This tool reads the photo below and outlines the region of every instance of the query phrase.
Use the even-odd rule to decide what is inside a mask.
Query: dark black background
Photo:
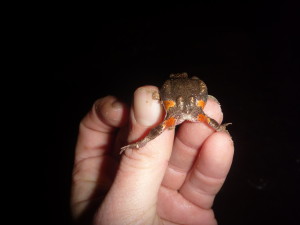
[[[45,47],[49,57],[46,70],[50,71],[50,75],[40,75],[50,117],[44,124],[51,131],[46,145],[47,159],[47,188],[46,197],[49,207],[47,211],[49,220],[53,224],[69,224],[69,195],[73,155],[79,121],[90,108],[96,99],[109,94],[114,95],[129,103],[135,88],[148,84],[159,86],[167,79],[170,73],[187,72],[191,75],[197,75],[208,84],[209,92],[221,102],[225,121],[234,123],[229,129],[235,143],[235,154],[232,168],[224,186],[216,198],[214,206],[216,216],[220,225],[263,224],[299,224],[300,156],[299,147],[295,147],[299,140],[297,128],[299,97],[299,22],[298,10],[296,6],[287,1],[282,3],[245,3],[241,4],[211,3],[156,5],[149,3],[138,4],[118,3],[109,5],[84,7],[80,5],[56,6],[45,23],[47,41],[40,46]]]

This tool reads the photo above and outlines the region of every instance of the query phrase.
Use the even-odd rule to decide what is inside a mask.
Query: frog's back
[[[203,81],[202,81],[198,78],[194,77],[189,79],[187,73],[181,73],[179,74],[172,74],[170,75],[170,79],[166,81],[163,85],[160,90],[160,95],[162,100],[172,100],[176,101],[179,97],[181,97],[186,100],[190,99],[191,97],[195,97],[197,100],[205,96],[203,95],[207,95],[207,90],[206,86]]]

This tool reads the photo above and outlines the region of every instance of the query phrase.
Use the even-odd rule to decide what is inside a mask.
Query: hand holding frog
[[[129,148],[120,157],[119,153],[120,149],[124,144],[124,140],[134,141],[147,134],[151,128],[156,127],[161,121],[163,112],[158,102],[152,98],[153,93],[157,92],[157,88],[152,86],[146,86],[136,90],[134,97],[134,105],[129,114],[125,105],[117,101],[114,97],[108,96],[97,101],[91,111],[81,122],[75,156],[72,195],[72,209],[74,219],[86,225],[88,220],[96,224],[217,224],[211,207],[215,196],[221,187],[227,175],[231,164],[233,153],[233,144],[228,132],[217,132],[205,123],[193,123],[187,122],[182,124],[176,133],[174,129],[167,129],[154,139],[138,150]],[[216,102],[209,98],[204,110],[206,115],[221,123],[222,117],[220,105]],[[130,116],[131,126],[129,137],[124,125]]]

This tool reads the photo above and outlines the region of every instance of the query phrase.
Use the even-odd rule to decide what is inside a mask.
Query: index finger
[[[75,159],[75,163],[83,159],[102,155],[106,153],[111,148],[114,134],[116,128],[120,127],[126,122],[128,115],[128,110],[125,104],[122,103],[117,100],[116,97],[111,96],[107,96],[100,99],[95,102],[91,110],[83,119],[80,124],[78,138],[77,142]]]

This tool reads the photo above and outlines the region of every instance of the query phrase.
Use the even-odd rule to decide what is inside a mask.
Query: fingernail
[[[158,100],[153,99],[153,94],[158,91],[157,88],[151,87],[141,87],[135,91],[134,98],[134,112],[135,120],[141,125],[146,126],[150,126],[157,122],[160,118],[161,108],[160,104]]]
[[[95,103],[95,110],[99,117],[100,114],[101,108],[103,106],[105,97],[104,98],[98,99]]]
[[[123,103],[122,103],[118,100],[117,99],[112,103],[112,107],[114,110],[118,110],[122,109],[123,105]]]

